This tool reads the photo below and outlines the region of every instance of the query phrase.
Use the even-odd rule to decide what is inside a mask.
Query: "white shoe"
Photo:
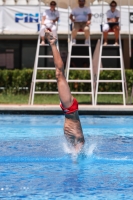
[[[90,45],[89,40],[85,40],[85,45],[89,45],[89,43]]]
[[[72,45],[75,45],[76,43],[76,39],[72,39]]]
[[[119,46],[119,45],[116,41],[113,46]]]

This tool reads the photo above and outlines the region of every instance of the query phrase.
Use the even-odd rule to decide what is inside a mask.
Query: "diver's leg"
[[[69,86],[64,75],[64,69],[63,62],[60,55],[59,51],[58,51],[56,46],[55,43],[56,40],[49,31],[46,31],[46,35],[50,45],[51,46],[54,60],[54,62],[56,69],[56,76],[58,89],[59,95],[59,99],[60,97],[61,102],[65,108],[67,108],[71,106],[73,101],[73,98],[71,94]]]

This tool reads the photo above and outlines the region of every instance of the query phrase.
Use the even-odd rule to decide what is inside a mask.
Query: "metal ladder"
[[[70,41],[68,55],[66,71],[66,79],[68,83],[75,83],[73,82],[80,83],[91,83],[91,92],[86,91],[86,92],[73,91],[70,93],[75,94],[90,94],[92,97],[92,105],[94,105],[94,86],[93,75],[92,60],[91,46],[91,42],[89,37],[89,43],[88,45],[84,44],[74,44],[73,46],[72,41],[71,39]],[[86,70],[90,71],[90,78],[92,79],[88,80],[70,80],[69,77],[70,70],[78,70],[76,71]],[[76,59],[83,58],[88,58],[90,62],[90,68],[89,66],[86,68],[80,68],[82,67],[78,68],[76,67],[72,68],[70,67],[71,59],[72,58],[78,58]],[[86,56],[82,56],[72,55],[72,48],[76,46],[77,47],[85,47],[87,46],[89,51],[89,55]]]
[[[122,50],[121,37],[119,33],[119,45],[117,46],[110,45],[104,46],[103,43],[103,35],[102,33],[101,40],[100,50],[99,54],[100,54],[99,58],[98,67],[98,71],[96,83],[96,87],[95,100],[95,105],[97,105],[97,102],[98,94],[117,94],[115,95],[119,94],[123,95],[123,103],[124,107],[126,105],[125,94],[126,90],[125,81],[125,75],[124,66]],[[100,92],[98,91],[99,83],[121,83],[122,85],[122,92]],[[101,70],[106,70],[110,71],[112,70],[121,71],[121,80],[102,80],[98,78],[100,78],[100,74]],[[101,66],[101,60],[102,58],[106,58],[107,60],[107,58],[118,59],[119,57],[120,61],[120,68],[103,68],[99,67]],[[102,55],[103,49],[103,48],[107,48],[108,47],[112,47],[119,48],[119,56],[104,56]]]
[[[56,91],[36,91],[36,83],[47,83],[51,82],[52,83],[56,82],[56,79],[37,79],[37,71],[40,70],[54,70],[54,67],[38,67],[38,64],[39,58],[53,58],[53,56],[51,55],[39,55],[40,49],[40,47],[44,47],[44,48],[48,46],[49,46],[49,44],[41,45],[40,42],[40,36],[39,34],[38,39],[37,48],[36,53],[34,66],[32,78],[30,93],[29,100],[29,104],[33,105],[34,103],[34,98],[35,94],[58,94],[58,92]],[[57,47],[59,50],[58,41],[57,43]]]

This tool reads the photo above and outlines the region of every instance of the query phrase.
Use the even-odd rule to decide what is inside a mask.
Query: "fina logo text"
[[[39,21],[39,14],[38,13],[32,14],[20,13],[16,13],[15,16],[15,22],[17,23],[21,22],[28,23],[38,23]]]

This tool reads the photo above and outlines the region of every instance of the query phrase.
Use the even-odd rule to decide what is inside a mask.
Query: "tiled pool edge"
[[[28,114],[33,115],[31,114],[40,115],[62,115],[62,111],[59,106],[60,105],[36,105],[32,106],[28,105],[2,105],[1,103],[0,108],[0,114]],[[99,105],[95,106],[87,105],[79,105],[79,114],[84,115],[133,115],[133,105],[129,105],[125,106],[121,105]]]

